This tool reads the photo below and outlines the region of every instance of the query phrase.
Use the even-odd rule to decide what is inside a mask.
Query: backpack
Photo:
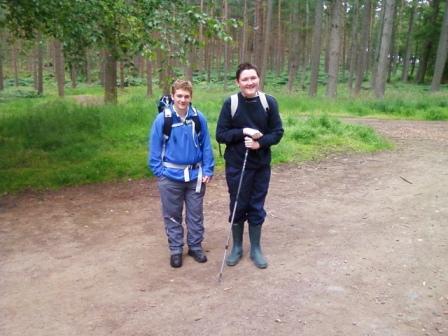
[[[170,95],[165,95],[160,98],[157,107],[159,113],[164,113],[164,118],[163,133],[166,142],[169,138],[171,133],[173,123],[172,114],[170,107],[173,103],[173,101]],[[197,111],[194,107],[190,105],[193,111],[193,115],[187,119],[191,119],[194,123],[195,127],[195,132],[199,135],[201,131],[201,125]]]

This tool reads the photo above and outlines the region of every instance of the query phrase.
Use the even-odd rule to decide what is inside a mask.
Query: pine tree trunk
[[[64,57],[62,51],[62,46],[60,41],[55,39],[53,42],[54,56],[54,64],[55,76],[57,84],[58,90],[58,96],[60,97],[64,97],[65,93],[65,80],[64,61]]]
[[[254,20],[253,37],[254,45],[253,52],[254,62],[259,68],[262,62],[263,48],[263,9],[261,0],[255,0],[255,15]]]
[[[377,73],[375,81],[374,92],[376,97],[381,99],[384,97],[386,80],[388,68],[389,60],[389,55],[392,37],[393,24],[395,4],[395,0],[386,0],[384,4],[385,8],[384,23],[383,31],[381,41],[381,45],[380,52],[379,56]]]
[[[42,38],[42,34],[38,32],[37,39],[37,89],[36,87],[38,95],[43,95],[43,66],[44,48]]]
[[[341,4],[340,0],[336,0],[332,3],[331,14],[331,31],[330,36],[329,55],[329,59],[328,78],[326,96],[332,98],[336,97],[337,93],[337,84],[339,68],[340,44],[340,24],[341,8]]]
[[[147,59],[146,62],[146,78],[147,90],[146,94],[149,98],[150,97],[153,95],[153,89],[152,70],[153,66],[152,65],[152,61],[149,59]]]
[[[263,90],[264,86],[266,82],[266,77],[268,66],[268,53],[270,49],[270,33],[272,25],[273,0],[268,0],[267,5],[268,6],[267,11],[266,25],[266,29],[264,29],[264,38],[262,52],[262,57],[260,69],[261,69],[261,73],[260,90]]]
[[[433,47],[432,36],[429,36],[425,42],[423,49],[423,53],[422,57],[419,61],[419,65],[416,77],[416,82],[420,84],[424,83],[425,78],[429,60]],[[440,4],[440,0],[433,0],[432,5],[432,14],[429,22],[436,22],[437,17],[439,12]]]
[[[104,80],[105,94],[104,99],[105,97],[105,103],[116,104],[117,102],[117,90],[116,86],[117,78],[117,59],[113,56],[111,52],[106,50],[105,54],[104,71]]]
[[[396,31],[400,28],[396,21],[399,21],[398,13],[399,9],[397,1],[394,6],[394,13],[392,33],[391,41],[390,54],[389,56],[390,58],[388,69],[387,79],[387,83],[390,83],[393,70],[395,66],[396,60],[398,57],[398,55],[396,55],[396,38],[397,34],[399,37],[399,30],[398,32]]]
[[[409,66],[411,54],[411,38],[413,34],[414,22],[416,10],[416,6],[417,0],[414,0],[412,4],[409,20],[408,29],[406,37],[406,41],[405,54],[404,60],[401,80],[406,83],[408,79]]]
[[[240,47],[239,63],[241,63],[246,62],[247,56],[247,41],[248,23],[247,4],[247,0],[244,0],[243,15],[243,26],[241,30],[242,32]]]
[[[316,5],[315,19],[314,24],[312,45],[311,60],[311,74],[309,92],[309,96],[315,96],[317,92],[317,85],[319,69],[320,61],[321,38],[322,24],[323,0],[317,0]]]
[[[223,45],[224,53],[224,59],[223,80],[223,85],[224,91],[227,91],[228,85],[228,81],[229,61],[229,46],[228,42],[224,41],[223,40],[224,46]],[[228,4],[227,0],[223,0],[223,12],[223,21],[227,20],[228,16],[228,10],[229,12]]]
[[[299,38],[299,27],[301,26],[301,22],[299,22],[299,2],[295,3],[297,4],[293,4],[291,20],[291,34],[290,38],[292,43],[290,43],[291,47],[289,55],[288,78],[287,87],[289,92],[291,92],[293,88],[294,82],[296,78],[298,68]]]
[[[14,82],[16,87],[20,86],[19,85],[19,78],[18,69],[17,50],[16,44],[15,42],[12,46],[12,51],[11,49],[12,55],[11,54],[12,58],[11,57],[12,62],[14,78]]]
[[[380,54],[383,33],[384,27],[385,16],[386,0],[383,0],[383,4],[381,10],[379,28],[376,35],[376,41],[376,45],[373,45],[375,42],[372,38],[372,52],[371,57],[372,55],[371,64],[372,73],[371,80],[371,87],[375,89],[375,83],[377,76],[378,66]],[[375,23],[375,11],[372,12],[374,17],[372,21],[373,27]]]
[[[369,41],[371,22],[371,15],[372,5],[371,0],[367,0],[364,7],[363,22],[361,34],[361,38],[358,51],[358,55],[356,65],[356,78],[353,93],[354,97],[355,96],[359,95],[364,77],[369,57]]]
[[[275,67],[277,75],[280,75],[282,68],[281,69],[283,55],[282,42],[282,15],[281,17],[282,1],[278,0],[277,17],[277,35],[276,48]]]
[[[91,84],[92,83],[91,72],[92,63],[89,51],[86,51],[85,56],[85,66],[86,82],[87,84]]]
[[[77,67],[76,63],[72,62],[70,65],[70,72],[71,84],[72,88],[76,88],[77,86]]]
[[[448,1],[446,1],[445,6],[445,11],[439,40],[436,59],[433,78],[431,85],[431,91],[435,92],[439,90],[444,71],[446,64],[448,49]]]
[[[120,89],[123,90],[124,90],[125,86],[125,65],[124,61],[119,61],[119,66],[120,84]]]
[[[348,86],[349,91],[352,92],[353,86],[353,81],[356,63],[357,63],[359,54],[356,52],[356,48],[359,42],[358,36],[359,22],[359,0],[355,0],[354,7],[354,12],[352,24],[351,39],[351,45],[349,53],[349,64]]]

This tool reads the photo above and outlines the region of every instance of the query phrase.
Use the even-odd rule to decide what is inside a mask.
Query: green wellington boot
[[[262,269],[267,268],[268,264],[262,253],[260,245],[261,233],[261,231],[262,225],[253,226],[249,225],[249,232],[250,242],[251,246],[250,257],[254,263],[257,267]]]
[[[232,226],[232,230],[233,244],[232,249],[230,254],[226,259],[226,264],[229,266],[235,266],[239,261],[242,257],[243,253],[243,241],[244,223],[234,223]]]

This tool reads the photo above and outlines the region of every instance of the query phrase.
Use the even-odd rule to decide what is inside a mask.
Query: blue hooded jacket
[[[164,176],[172,180],[179,181],[192,181],[197,180],[199,170],[196,164],[201,164],[203,176],[213,176],[214,166],[214,160],[212,147],[206,119],[201,112],[197,111],[198,116],[201,124],[201,131],[199,135],[196,132],[191,118],[194,112],[190,105],[185,119],[183,122],[171,104],[170,108],[172,113],[173,122],[170,136],[168,140],[164,139],[163,129],[164,121],[164,113],[159,113],[153,123],[151,130],[149,141],[149,154],[148,165],[155,176]],[[164,166],[163,162],[184,166],[189,166],[187,177],[184,169],[180,168],[173,168]],[[163,148],[165,142],[165,151]]]

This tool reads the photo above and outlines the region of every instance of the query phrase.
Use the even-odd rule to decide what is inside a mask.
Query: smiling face
[[[174,102],[174,106],[177,113],[183,116],[185,116],[187,112],[189,105],[190,104],[192,100],[192,96],[190,92],[186,90],[182,89],[178,89],[172,94],[172,98]]]
[[[255,69],[246,69],[241,72],[236,82],[239,87],[241,92],[244,96],[249,98],[254,97],[256,96],[259,88],[260,79]]]

